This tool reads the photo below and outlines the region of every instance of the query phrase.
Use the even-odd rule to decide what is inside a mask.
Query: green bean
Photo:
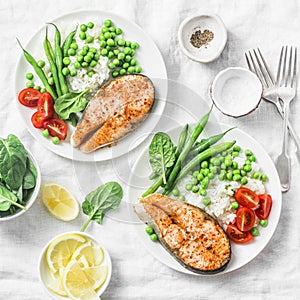
[[[60,32],[58,28],[54,23],[49,23],[55,27],[54,47],[55,51],[55,61],[57,68],[58,76],[60,84],[62,94],[66,94],[69,91],[66,83],[65,78],[62,72],[63,64],[63,55],[61,47],[61,36]]]
[[[177,176],[180,171],[183,160],[186,158],[192,147],[196,141],[203,130],[205,126],[208,121],[210,114],[212,110],[212,106],[208,113],[203,116],[197,125],[196,125],[191,134],[187,140],[187,142],[181,152],[173,168],[169,177],[168,178],[167,183],[165,189],[165,191],[170,191],[174,185],[174,182]]]
[[[203,161],[225,150],[227,150],[231,148],[235,143],[235,141],[231,142],[226,142],[211,147],[199,154],[190,161],[189,162],[180,172],[177,177],[174,183],[175,186],[182,178],[183,178],[193,169]]]
[[[68,51],[70,47],[73,42],[73,39],[77,31],[78,26],[76,26],[76,28],[68,35],[63,43],[62,47],[63,57],[69,56],[68,55]]]
[[[37,62],[31,54],[23,48],[19,40],[17,38],[18,43],[23,51],[24,56],[26,60],[30,63],[38,76],[42,82],[46,89],[51,95],[54,98],[52,99],[56,99],[57,96],[55,92],[49,84],[47,80],[47,78],[43,70],[38,66]]]
[[[53,48],[52,51],[50,50],[49,45],[52,47],[48,39],[48,28],[46,28],[46,35],[44,41],[44,50],[49,63],[55,86],[56,92],[58,96],[58,97],[62,95],[59,81],[56,64],[55,63],[54,57],[52,54]]]

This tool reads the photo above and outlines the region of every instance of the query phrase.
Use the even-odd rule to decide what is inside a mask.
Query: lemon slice
[[[65,270],[63,281],[65,290],[70,298],[76,300],[94,300],[99,299],[93,287],[93,284],[82,269],[77,261],[71,261],[67,266]]]
[[[97,266],[101,264],[103,262],[104,258],[104,253],[102,247],[95,247],[90,244],[92,243],[86,243],[77,248],[72,257],[72,259],[80,261],[87,262],[87,265],[84,265],[84,267],[88,267]]]
[[[96,290],[102,286],[105,281],[107,277],[108,271],[108,266],[106,265],[100,265],[102,266],[98,266],[83,268],[82,269],[88,279],[92,284],[93,285],[93,289]]]
[[[55,217],[60,220],[66,221],[70,221],[74,219],[78,216],[79,212],[79,206],[78,202],[72,194],[63,186],[56,183],[48,182],[43,185],[41,191],[41,199],[44,204],[50,213]]]
[[[55,293],[56,294],[62,296],[67,296],[67,294],[64,288],[63,284],[63,280],[62,280],[64,269],[60,269],[57,273],[50,272],[50,276],[51,280],[49,284],[47,285],[48,289]]]
[[[60,236],[52,241],[47,250],[46,255],[46,259],[50,270],[54,273],[58,272],[60,269],[66,267],[77,248],[86,242],[85,238],[77,234],[66,234],[61,236]]]

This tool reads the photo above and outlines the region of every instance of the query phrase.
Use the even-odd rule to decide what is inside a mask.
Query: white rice
[[[213,179],[210,182],[207,189],[206,188],[207,194],[203,197],[198,193],[194,193],[185,189],[186,184],[190,183],[193,177],[191,173],[190,175],[188,175],[179,183],[178,188],[181,194],[185,196],[185,201],[198,207],[202,209],[210,215],[216,219],[217,219],[221,226],[226,230],[228,224],[234,222],[236,215],[236,211],[232,207],[232,203],[236,201],[234,198],[234,194],[237,189],[241,186],[240,182],[224,180],[225,181],[220,181],[217,176]],[[248,188],[257,193],[257,194],[261,194],[265,193],[265,189],[264,185],[261,180],[251,178],[252,174],[256,172],[260,171],[259,164],[252,162],[252,171],[247,174],[248,183],[243,186]],[[239,168],[243,166],[245,160],[246,159],[242,157],[238,157],[233,160],[239,163]],[[202,202],[202,198],[209,197],[211,201],[210,205],[205,206]]]

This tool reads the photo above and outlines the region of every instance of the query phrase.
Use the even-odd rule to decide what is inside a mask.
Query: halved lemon
[[[90,244],[92,243],[86,243],[77,248],[72,257],[72,259],[79,261],[85,262],[86,260],[87,264],[88,265],[82,265],[85,267],[89,267],[96,266],[100,265],[103,261],[104,257],[104,253],[102,247],[98,246],[98,248]]]
[[[46,255],[46,259],[49,267],[51,271],[55,273],[59,271],[61,268],[65,268],[71,259],[73,254],[79,246],[87,242],[85,238],[77,234],[73,234],[69,233],[71,234],[66,234],[58,237],[51,242],[47,249]]]
[[[59,184],[51,182],[46,182],[48,183],[44,183],[41,189],[41,199],[43,203],[51,214],[55,217],[60,220],[66,221],[70,221],[74,219],[78,216],[79,212],[79,203],[71,193],[63,186]]]

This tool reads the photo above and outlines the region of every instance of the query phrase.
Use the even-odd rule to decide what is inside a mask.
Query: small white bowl
[[[108,266],[108,274],[106,280],[97,292],[97,295],[100,297],[108,286],[111,278],[112,272],[112,265],[110,256],[106,249],[97,241],[96,241],[94,237],[86,233],[78,231],[73,231],[69,232],[66,232],[58,235],[51,239],[43,248],[39,258],[38,267],[38,272],[40,281],[48,294],[52,299],[57,300],[65,300],[70,298],[61,296],[53,292],[47,288],[47,284],[51,281],[48,265],[47,263],[46,256],[47,249],[53,240],[59,237],[69,234],[76,234],[82,236],[88,240],[91,240],[94,245],[102,247],[104,254],[104,259],[103,264]]]
[[[36,160],[32,154],[28,149],[26,149],[28,156],[31,161],[34,165],[36,169],[37,173],[36,184],[34,191],[30,198],[27,202],[25,206],[26,208],[26,210],[20,209],[17,213],[3,217],[0,218],[0,222],[5,221],[11,220],[16,218],[27,212],[28,210],[33,204],[36,200],[38,198],[41,185],[41,173],[40,169]]]
[[[210,14],[205,14],[201,15],[198,15],[186,18],[181,24],[179,28],[178,34],[179,44],[184,54],[193,60],[198,62],[207,63],[212,61],[218,58],[222,52],[226,44],[227,40],[227,32],[224,23],[218,15]],[[202,32],[206,29],[212,31],[214,35],[213,39],[206,45],[202,46],[198,48],[192,45],[190,41],[192,34],[198,30]]]
[[[257,108],[261,100],[263,88],[261,82],[255,74],[245,68],[235,67],[232,67],[225,69],[218,73],[213,82],[210,89],[210,96],[215,106],[224,114],[233,117],[241,117],[249,114]]]

